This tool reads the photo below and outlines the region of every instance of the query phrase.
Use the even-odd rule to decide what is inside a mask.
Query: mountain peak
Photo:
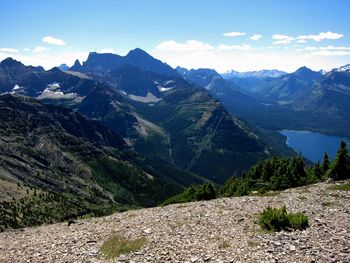
[[[309,68],[305,66],[303,66],[301,67],[294,72],[297,73],[302,73],[315,72],[313,71]]]
[[[133,54],[145,54],[149,55],[147,52],[140,48],[136,48],[134,49],[129,51],[127,55],[127,56]]]
[[[68,65],[64,63],[59,66],[57,67],[62,70],[67,70],[70,68],[67,66]]]
[[[302,66],[304,67],[301,67],[296,71],[293,73],[292,73],[293,75],[308,79],[310,79],[308,80],[314,79],[314,80],[322,76],[323,75],[319,72],[314,71],[309,68],[306,67],[306,66]]]
[[[77,59],[76,58],[74,65],[72,66],[76,66],[80,67],[81,65],[80,61]]]
[[[10,57],[9,57],[5,59],[0,63],[0,66],[10,67],[21,66],[25,66],[22,63]]]

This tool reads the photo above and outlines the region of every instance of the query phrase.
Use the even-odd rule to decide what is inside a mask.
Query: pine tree
[[[350,157],[348,152],[346,143],[343,140],[341,143],[335,159],[330,168],[328,175],[335,180],[341,180],[345,179],[350,178]]]
[[[324,154],[322,168],[324,174],[326,174],[328,171],[330,167],[330,163],[328,154],[325,152]]]

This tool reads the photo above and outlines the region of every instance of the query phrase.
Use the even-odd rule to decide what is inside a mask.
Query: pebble
[[[146,238],[146,244],[141,250],[128,254],[120,256],[112,262],[254,262],[292,262],[318,262],[350,262],[350,250],[349,246],[350,234],[350,222],[349,218],[350,204],[350,192],[329,190],[332,183],[319,183],[311,186],[286,190],[275,196],[265,197],[253,196],[224,198],[208,201],[172,205],[117,213],[106,217],[77,220],[73,225],[67,228],[67,222],[0,233],[0,262],[89,262],[93,263],[106,261],[101,254],[100,249],[104,241],[112,235],[117,234],[129,239]],[[268,205],[275,207],[286,206],[288,211],[295,212],[305,211],[309,218],[310,227],[303,231],[271,233],[263,233],[259,228],[256,215]],[[331,207],[322,205],[330,202],[335,205]]]

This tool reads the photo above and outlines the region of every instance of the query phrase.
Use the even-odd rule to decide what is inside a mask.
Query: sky
[[[0,0],[0,61],[10,56],[28,65],[40,65],[48,69],[63,63],[71,66],[76,59],[85,61],[90,51],[125,55],[129,50],[139,47],[173,67],[180,66],[188,68],[213,68],[221,73],[228,70],[245,71],[268,69],[276,69],[292,72],[304,65],[315,70],[328,70],[350,63],[350,1],[346,0],[243,0],[178,0],[174,1],[160,0],[65,0],[55,1],[33,0]]]

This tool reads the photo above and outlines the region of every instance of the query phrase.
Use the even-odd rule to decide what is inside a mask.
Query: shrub
[[[259,225],[264,229],[268,231],[278,231],[285,230],[289,231],[294,230],[301,230],[306,229],[309,225],[308,218],[305,214],[301,213],[288,213],[285,206],[281,208],[274,208],[268,207],[263,210],[259,215]]]
[[[347,182],[349,183],[339,185],[335,185],[330,188],[333,190],[337,190],[346,191],[350,191],[350,182]]]
[[[145,244],[147,239],[143,238],[142,238],[131,240],[126,239],[118,235],[113,235],[107,240],[102,245],[100,250],[105,258],[107,259],[111,259],[119,256],[122,254],[127,254],[136,251],[140,250]]]
[[[217,198],[217,191],[215,185],[211,182],[207,182],[201,185],[193,186],[187,188],[181,193],[166,200],[162,203],[163,206],[175,203],[182,203],[195,201],[208,200]]]

